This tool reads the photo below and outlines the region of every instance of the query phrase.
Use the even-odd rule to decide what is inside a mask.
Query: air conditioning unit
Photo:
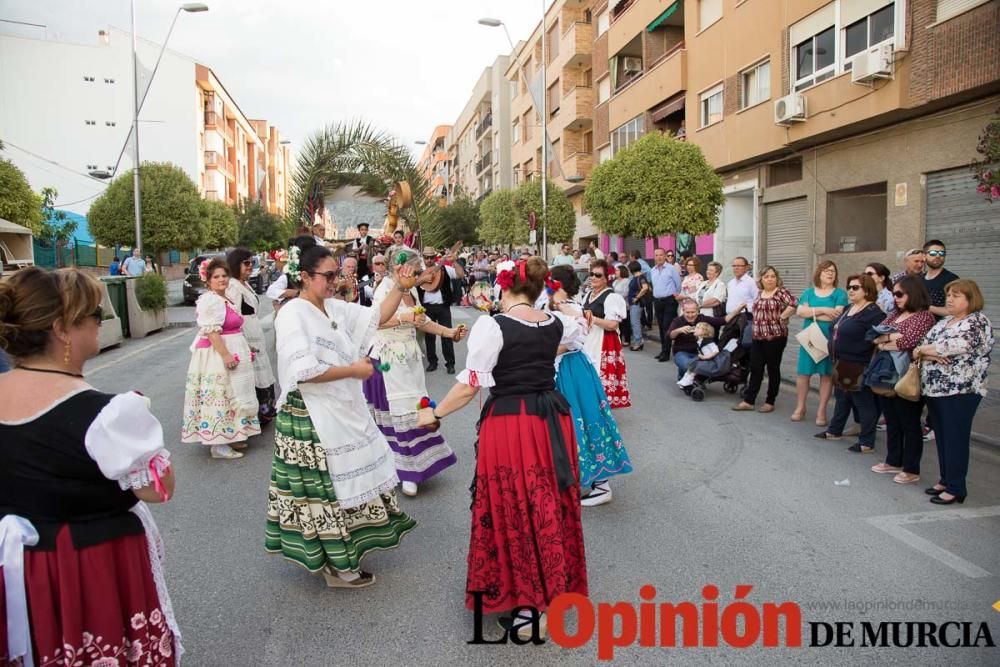
[[[624,57],[623,61],[624,73],[638,73],[642,71],[642,59],[639,57]]]
[[[804,95],[793,93],[777,100],[774,107],[774,122],[778,125],[789,125],[795,122],[802,122],[806,120],[807,116],[807,101]]]
[[[893,71],[894,47],[892,43],[882,45],[860,54],[853,59],[851,83],[870,84],[877,78],[892,78]]]

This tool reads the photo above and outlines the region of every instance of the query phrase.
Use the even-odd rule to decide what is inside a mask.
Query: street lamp
[[[133,126],[132,130],[134,155],[133,184],[134,194],[135,228],[135,247],[141,249],[142,230],[141,211],[139,139],[138,134],[138,116],[150,88],[172,32],[180,12],[196,13],[208,11],[208,6],[203,3],[186,3],[178,7],[165,39],[162,45],[145,91],[140,101],[139,89],[136,24],[135,19],[135,0],[131,0],[132,63],[133,69]]]
[[[541,188],[543,224],[542,233],[542,251],[544,260],[548,261],[547,226],[547,187],[548,165],[548,138],[546,116],[547,91],[546,80],[546,44],[547,38],[545,22],[545,0],[542,1],[541,38],[542,49],[540,66],[541,72],[541,83],[540,100],[536,100],[536,110],[539,114],[542,131],[542,175]],[[505,23],[497,18],[484,17],[478,20],[479,24],[489,27],[502,27],[526,85],[528,85],[528,78],[523,64],[517,53],[509,32]]]

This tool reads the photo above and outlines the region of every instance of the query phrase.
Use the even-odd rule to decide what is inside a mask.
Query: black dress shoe
[[[669,356],[665,356],[661,355],[655,358],[661,363],[665,362],[669,362]]]
[[[930,502],[934,504],[943,505],[949,505],[958,502],[959,504],[963,504],[967,496],[954,496],[950,499],[944,499],[939,496],[941,495],[936,495],[930,498]]]
[[[433,372],[437,370],[438,366],[436,362],[429,362],[425,369],[426,372]]]
[[[455,372],[455,368],[454,364],[447,364],[446,367],[446,373],[450,375],[454,375],[456,371]]]
[[[934,487],[930,487],[925,489],[924,493],[931,496],[936,496],[944,492],[946,489],[938,489]]]

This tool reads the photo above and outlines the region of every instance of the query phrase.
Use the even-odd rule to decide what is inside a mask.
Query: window
[[[887,208],[887,184],[883,182],[864,186],[829,192],[827,196],[826,239],[826,253],[837,253],[881,251],[886,250]]]
[[[515,119],[512,124],[512,143],[517,144],[520,140],[520,125],[519,120]]]
[[[701,127],[705,127],[723,120],[723,84],[719,85],[700,94]]]
[[[94,120],[85,120],[85,124],[91,126],[96,125],[96,121]]]
[[[84,76],[83,79],[86,82],[94,82],[94,77],[88,76]]]
[[[819,33],[799,43],[794,47],[795,83],[794,89],[798,91],[830,78],[835,74],[836,53],[835,48],[835,30],[832,26]]]
[[[599,36],[605,33],[609,28],[609,14],[607,10],[598,15],[597,24],[597,28],[598,30],[597,35]]]
[[[585,132],[582,136],[581,152],[589,154],[593,152],[593,132]]]
[[[613,157],[612,152],[611,146],[605,146],[599,150],[599,164],[609,160]]]
[[[802,158],[796,157],[769,165],[767,175],[767,183],[769,187],[781,185],[788,183],[800,181],[802,178]]]
[[[844,70],[851,70],[853,63],[852,58],[868,49],[881,43],[893,40],[895,19],[894,12],[894,4],[890,4],[867,16],[847,26],[844,31]]]
[[[722,17],[722,0],[699,0],[698,6],[699,10],[699,31],[704,30]]]
[[[753,106],[770,98],[770,64],[767,60],[742,73],[741,78],[742,89],[741,100],[741,108],[747,108]]]
[[[592,78],[592,69],[585,69],[582,74],[582,86],[587,87],[592,87],[593,83]]]
[[[521,122],[524,140],[526,142],[532,139],[532,123],[534,116],[534,111],[529,109],[523,116]]]
[[[557,115],[560,109],[560,102],[561,98],[558,78],[548,89],[548,104],[549,108],[548,111],[551,117]]]
[[[551,64],[558,55],[559,51],[560,34],[559,27],[559,21],[548,31],[548,37],[547,64]]]
[[[635,141],[644,134],[644,119],[642,115],[639,115],[624,124],[611,132],[611,155],[615,154]]]
[[[512,100],[517,97],[518,93],[518,78],[515,74],[515,78],[510,82],[510,97]]]
[[[115,127],[117,123],[114,121],[106,121],[105,124],[106,126],[111,127]]]
[[[980,5],[985,4],[985,0],[937,0],[937,8],[936,21],[940,22],[965,12]]]
[[[605,77],[598,83],[598,103],[604,103],[611,97],[611,81],[610,77]]]

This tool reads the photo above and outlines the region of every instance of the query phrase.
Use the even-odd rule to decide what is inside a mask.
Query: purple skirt
[[[379,360],[372,359],[375,369],[371,377],[363,382],[363,390],[374,420],[388,442],[395,455],[397,474],[401,481],[422,483],[457,462],[456,456],[441,434],[416,426],[416,402],[410,413],[393,415],[390,408],[383,374],[378,368]]]

